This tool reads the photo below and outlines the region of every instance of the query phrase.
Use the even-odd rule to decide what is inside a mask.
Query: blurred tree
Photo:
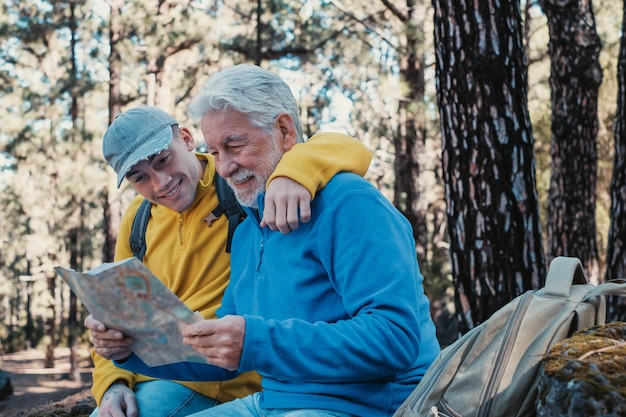
[[[125,37],[121,20],[122,7],[125,0],[113,0],[109,2],[110,10],[108,29],[110,52],[108,56],[109,84],[108,93],[108,121],[107,126],[112,123],[116,115],[120,113],[122,108],[121,85],[122,61],[120,47],[120,41]],[[102,257],[104,262],[112,262],[114,258],[117,233],[122,212],[120,201],[120,194],[112,177],[101,191],[101,198],[103,210],[103,228],[105,236]]]
[[[93,79],[98,76],[98,65],[89,65],[88,59],[98,56],[97,31],[93,31],[89,21],[83,21],[84,15],[91,15],[90,3],[64,2],[3,3],[4,19],[0,25],[0,35],[5,46],[0,53],[3,77],[12,80],[2,97],[4,111],[1,115],[3,150],[11,155],[15,161],[14,174],[2,185],[8,196],[2,201],[5,220],[11,227],[13,250],[6,252],[2,260],[16,276],[24,278],[14,285],[18,293],[26,286],[28,312],[46,320],[48,351],[46,365],[53,366],[54,348],[62,330],[58,325],[68,305],[67,288],[58,285],[58,279],[51,267],[58,262],[66,263],[69,231],[80,226],[85,218],[95,219],[87,224],[96,233],[84,233],[83,249],[91,258],[99,236],[97,216],[91,216],[96,199],[93,193],[93,182],[102,181],[101,162],[93,159],[92,133],[86,126],[98,126],[84,120],[92,115],[83,104],[99,94]],[[84,201],[90,210],[82,213],[74,201]],[[38,310],[43,299],[46,311]],[[34,325],[38,320],[26,320]],[[32,345],[38,341],[30,338]]]
[[[447,247],[445,235],[445,212],[441,177],[440,138],[434,96],[432,62],[432,9],[430,2],[418,0],[400,1],[381,0],[380,4],[332,0],[340,15],[332,21],[340,21],[345,37],[330,54],[337,54],[327,73],[345,73],[340,79],[341,91],[351,99],[351,121],[356,136],[375,151],[369,177],[405,215],[413,225],[416,247],[422,271],[427,278],[427,291],[434,298],[441,298],[449,284],[447,265]]]
[[[426,182],[422,180],[426,158],[425,146],[426,148],[427,125],[425,111],[425,36],[424,32],[425,20],[428,15],[426,11],[430,3],[422,0],[407,0],[402,8],[397,7],[390,1],[382,0],[388,11],[385,15],[389,14],[399,21],[402,26],[396,33],[401,46],[397,52],[399,70],[402,82],[407,85],[406,94],[399,98],[398,105],[399,122],[393,131],[395,181],[393,204],[400,209],[412,225],[419,260],[422,265],[426,265],[428,245],[427,212],[428,202],[424,197],[424,189]]]
[[[183,123],[188,122],[184,109],[184,103],[188,100],[200,77],[220,56],[215,52],[219,37],[216,10],[208,1],[160,1],[137,0],[131,1],[115,0],[109,2],[108,36],[110,52],[107,58],[109,75],[108,89],[109,93],[108,124],[127,106],[154,105],[163,108]],[[113,260],[120,219],[128,201],[136,193],[125,184],[118,191],[112,170],[106,169],[110,174],[107,181],[101,189],[100,197],[105,235],[105,243],[103,247],[103,258],[107,263]]]
[[[70,109],[71,127],[68,140],[74,143],[80,143],[78,126],[81,122],[80,114],[84,113],[81,108],[82,103],[79,96],[79,74],[78,70],[79,64],[77,54],[77,40],[78,36],[77,29],[76,2],[71,1],[68,5],[68,27],[70,34],[70,50],[71,58],[69,78]],[[79,360],[77,351],[80,331],[82,327],[78,299],[74,293],[70,291],[68,315],[68,345],[70,349],[70,363],[69,380],[80,380],[80,371],[78,365]],[[82,198],[78,197],[78,221],[76,226],[68,231],[66,236],[67,244],[70,254],[70,267],[76,270],[82,270],[82,237],[84,233],[84,215]]]
[[[455,286],[455,302],[460,333],[465,332],[482,322],[503,305],[526,290],[537,288],[543,284],[545,267],[535,180],[535,163],[532,132],[527,107],[527,75],[522,33],[519,2],[463,1],[435,0],[435,32],[437,83],[437,93],[443,133],[443,164],[446,194],[451,265]]]

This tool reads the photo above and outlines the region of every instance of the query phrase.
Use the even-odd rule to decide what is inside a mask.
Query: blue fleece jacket
[[[335,176],[312,202],[312,220],[286,236],[259,226],[263,199],[259,199],[261,211],[248,210],[249,216],[236,230],[231,257],[231,280],[217,315],[237,314],[246,317],[246,331],[239,371],[257,370],[262,376],[263,390],[261,404],[264,408],[304,408],[334,410],[360,416],[390,416],[411,393],[439,351],[434,325],[430,317],[428,300],[424,294],[410,224],[379,191],[358,175],[343,173]],[[219,379],[229,375],[218,368],[187,364],[175,364],[158,370],[140,369],[140,373],[173,379]],[[123,366],[137,366],[137,358],[132,356]]]

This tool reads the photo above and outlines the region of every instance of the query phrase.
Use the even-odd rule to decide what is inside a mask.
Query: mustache
[[[242,182],[246,181],[255,176],[254,172],[248,169],[244,168],[240,168],[226,179],[230,182],[234,184],[242,183]]]

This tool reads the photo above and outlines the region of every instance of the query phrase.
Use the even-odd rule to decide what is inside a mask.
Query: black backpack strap
[[[144,199],[141,203],[136,213],[131,229],[130,237],[129,239],[131,248],[135,257],[142,261],[144,257],[146,249],[146,243],[145,239],[148,222],[149,221],[152,204],[149,200]]]
[[[212,212],[213,216],[216,218],[223,214],[225,214],[228,220],[228,234],[226,246],[226,252],[231,253],[231,242],[236,228],[241,221],[246,217],[246,213],[240,205],[237,200],[234,192],[222,177],[216,173],[216,187],[219,204]]]

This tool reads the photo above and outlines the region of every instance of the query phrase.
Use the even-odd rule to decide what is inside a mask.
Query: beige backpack
[[[411,395],[395,413],[394,417],[436,416],[443,417],[501,417],[534,416],[540,361],[552,345],[570,336],[574,331],[604,323],[606,314],[604,295],[626,295],[626,280],[616,280],[603,283],[597,286],[589,284],[578,258],[557,257],[551,263],[544,288],[529,291],[514,299],[495,313],[486,321],[471,330],[442,351]]]

